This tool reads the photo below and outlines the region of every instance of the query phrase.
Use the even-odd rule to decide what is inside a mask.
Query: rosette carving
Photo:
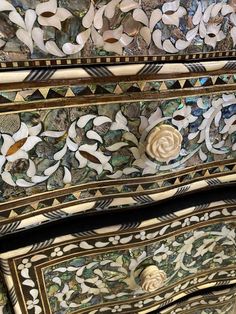
[[[164,271],[159,270],[157,266],[153,265],[149,266],[143,270],[140,276],[141,284],[142,289],[148,292],[153,292],[162,287],[163,286],[166,279],[166,275]]]
[[[155,159],[160,162],[168,162],[173,159],[176,159],[179,155],[181,148],[181,144],[183,139],[182,136],[178,130],[172,126],[168,125],[162,125],[153,129],[150,133],[148,137],[147,142],[146,151],[149,156]]]

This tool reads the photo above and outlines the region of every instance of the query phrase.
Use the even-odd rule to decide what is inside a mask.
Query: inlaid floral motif
[[[26,46],[32,58],[49,56],[64,57],[71,55],[76,57],[81,56],[100,56],[117,54],[122,55],[143,55],[176,54],[183,54],[205,52],[214,50],[219,51],[233,50],[236,43],[236,17],[235,8],[232,1],[199,1],[173,0],[162,2],[150,1],[124,0],[109,0],[96,2],[85,0],[76,5],[70,0],[65,1],[51,0],[33,5],[30,1],[18,1],[16,6],[14,0],[1,0],[0,9],[0,14],[3,21],[9,27],[1,33],[0,46],[4,57],[9,58],[7,53],[17,50],[23,57],[27,58],[27,52],[22,52]],[[21,42],[20,47],[17,40]],[[80,25],[79,29],[76,25]]]
[[[94,243],[90,241],[83,241],[67,245],[61,248],[65,261],[55,262],[43,269],[43,275],[46,287],[46,292],[52,313],[62,311],[66,314],[76,310],[90,307],[99,304],[104,313],[123,312],[128,313],[132,306],[125,302],[128,307],[122,306],[118,309],[117,305],[111,306],[105,304],[114,301],[126,301],[131,299],[135,301],[134,297],[145,297],[146,293],[162,289],[156,296],[149,295],[151,303],[159,301],[164,297],[166,290],[168,297],[180,293],[188,288],[201,285],[208,280],[213,280],[215,271],[219,270],[219,275],[227,275],[232,273],[223,270],[235,263],[234,258],[236,247],[236,237],[234,228],[229,224],[216,223],[174,236],[167,237],[162,240],[158,240],[158,232],[153,230],[146,231],[146,237],[154,239],[151,244],[134,244],[128,249],[117,248],[117,244],[111,244],[104,238]],[[36,287],[31,288],[33,271],[33,265],[27,273],[20,272],[25,291],[29,288],[33,297],[28,300],[29,307],[38,306],[37,295],[34,291]],[[66,254],[79,249],[89,250],[93,249],[94,245],[98,248],[113,245],[115,250],[103,253],[90,255],[83,254],[67,259]],[[127,245],[135,239],[135,234],[120,237],[120,245]],[[31,256],[31,261],[37,262],[43,261],[47,258],[45,254]],[[144,308],[148,303],[137,300],[133,307]],[[161,252],[171,252],[159,260]],[[211,269],[210,277],[205,272]],[[194,221],[193,215],[190,221]],[[141,242],[146,240],[136,240]],[[145,278],[141,278],[144,273]],[[235,277],[234,273],[231,278]],[[184,283],[180,282],[185,279]]]
[[[4,188],[3,201],[10,195],[14,197],[11,187],[25,188],[19,193],[30,195],[34,186],[34,191],[51,190],[66,186],[95,181],[165,174],[198,164],[209,162],[236,158],[236,124],[236,99],[234,93],[211,96],[198,96],[159,101],[136,102],[128,104],[112,104],[82,108],[56,109],[17,114],[18,129],[11,133],[2,131],[0,141],[0,166],[1,184]],[[13,121],[17,116],[12,116]],[[6,115],[6,119],[11,116]]]

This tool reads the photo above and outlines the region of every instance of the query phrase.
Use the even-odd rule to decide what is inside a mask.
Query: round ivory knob
[[[148,292],[153,292],[162,287],[163,286],[166,279],[166,273],[163,271],[159,270],[157,266],[153,265],[150,265],[143,270],[140,275],[142,289]]]

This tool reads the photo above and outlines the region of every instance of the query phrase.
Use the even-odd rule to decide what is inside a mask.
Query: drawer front
[[[235,6],[233,1],[200,1],[194,0],[190,2],[185,0],[161,1],[149,0],[135,1],[117,0],[95,1],[85,0],[78,4],[72,0],[64,1],[51,0],[41,4],[37,1],[25,1],[3,0],[0,8],[1,32],[0,52],[1,68],[16,67],[60,65],[61,66],[84,63],[124,62],[186,60],[205,59],[235,56],[234,46],[236,41],[235,32],[236,28],[235,15]]]
[[[0,170],[0,187],[2,191],[0,199],[0,231],[2,235],[70,215],[100,210],[143,205],[202,188],[207,188],[235,181],[236,132],[235,77],[234,70],[236,62],[206,62],[201,64],[175,65],[133,65],[120,67],[114,66],[109,68],[111,75],[105,74],[103,78],[93,77],[98,69],[85,68],[51,71],[52,77],[45,82],[36,78],[42,74],[41,70],[34,70],[3,73],[4,83],[0,88],[1,103],[0,128],[1,135]],[[177,79],[169,79],[171,72]],[[12,82],[15,77],[16,83],[7,83],[7,79]],[[144,70],[144,74],[140,77],[140,69]],[[37,77],[29,83],[28,78]],[[62,80],[65,75],[70,75],[66,80]]]
[[[234,286],[224,290],[218,291],[213,291],[194,297],[188,299],[187,301],[179,303],[159,312],[161,314],[175,314],[179,313],[183,314],[187,313],[200,314],[216,314],[214,313],[221,314],[234,314],[236,309],[236,290],[235,286]]]
[[[135,227],[118,226],[91,231],[87,235],[81,234],[75,234],[57,238],[49,241],[1,254],[1,263],[5,280],[13,298],[15,313],[90,313],[111,313],[115,312],[134,313],[160,308],[194,292],[217,285],[228,285],[236,282],[236,274],[235,253],[236,249],[235,224],[235,218],[236,212],[235,205],[221,202],[207,205],[208,209],[198,208],[192,208],[178,213],[172,219],[165,217],[142,222]]]

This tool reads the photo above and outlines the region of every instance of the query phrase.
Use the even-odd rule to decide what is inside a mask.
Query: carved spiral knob
[[[153,292],[162,287],[163,286],[166,279],[166,273],[163,271],[159,270],[157,266],[153,265],[152,265],[145,268],[140,275],[142,289],[148,292]]]

